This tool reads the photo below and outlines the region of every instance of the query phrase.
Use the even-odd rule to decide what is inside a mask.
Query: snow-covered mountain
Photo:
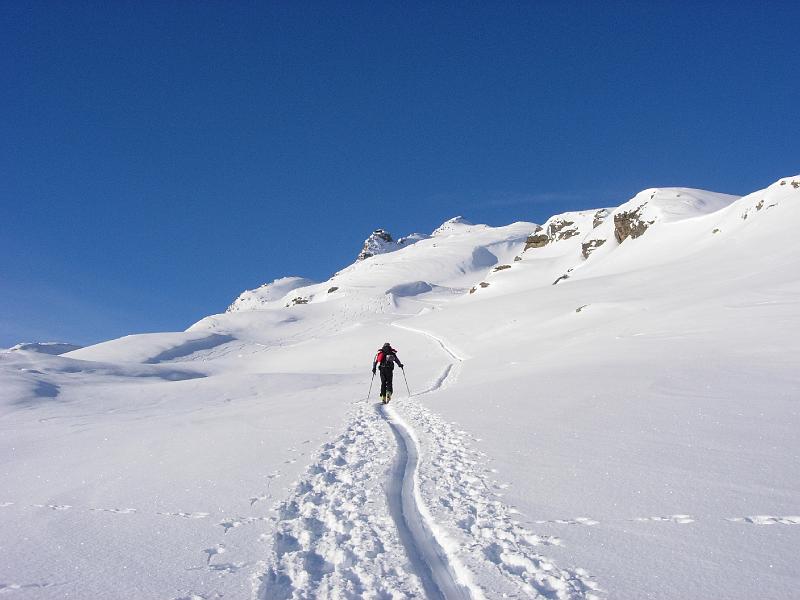
[[[800,175],[741,198],[686,188],[647,189],[618,206],[555,215],[540,225],[524,222],[494,228],[453,218],[430,234],[395,239],[383,229],[373,232],[356,260],[322,283],[289,276],[241,294],[224,313],[208,316],[183,332],[128,336],[54,357],[24,350],[0,353],[1,457],[0,520],[7,552],[0,564],[0,591],[25,591],[39,598],[419,598],[793,598],[800,583],[800,460],[797,359],[800,341],[800,257],[796,235],[800,214]],[[374,352],[386,340],[395,345],[406,368],[395,376],[395,396],[389,406],[378,405],[370,371]]]
[[[8,351],[24,351],[44,353],[44,354],[59,355],[82,348],[83,347],[75,344],[62,342],[22,342],[8,349]]]

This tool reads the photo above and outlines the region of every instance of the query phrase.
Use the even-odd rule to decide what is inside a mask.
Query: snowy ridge
[[[28,342],[26,343],[19,343],[8,349],[9,352],[24,351],[35,352],[53,355],[59,355],[79,349],[83,346],[61,342]]]
[[[253,290],[247,290],[241,293],[228,308],[225,312],[233,312],[247,310],[253,310],[264,309],[277,303],[281,306],[286,300],[286,296],[297,289],[312,285],[316,282],[306,278],[293,276],[294,277],[285,277],[277,279],[270,283],[265,284]]]

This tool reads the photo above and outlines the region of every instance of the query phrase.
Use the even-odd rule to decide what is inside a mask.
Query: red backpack
[[[382,348],[378,353],[376,357],[376,361],[380,367],[393,369],[396,356],[392,353],[385,353]]]

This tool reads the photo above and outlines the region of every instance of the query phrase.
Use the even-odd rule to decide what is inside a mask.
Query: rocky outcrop
[[[556,241],[570,238],[579,234],[578,228],[573,221],[561,219],[553,219],[548,226],[547,233],[551,241]]]
[[[527,239],[524,251],[533,248],[540,248],[545,246],[550,243],[567,239],[580,234],[578,227],[575,222],[567,219],[557,218],[553,218],[547,225],[546,230],[539,226]]]
[[[596,212],[594,216],[592,225],[593,229],[596,228],[603,223],[609,214],[608,209],[601,209]]]
[[[650,225],[654,224],[654,220],[648,221],[642,219],[641,215],[646,204],[642,204],[636,210],[621,212],[614,215],[614,232],[616,240],[621,243],[629,237],[635,239],[643,235]]]
[[[475,293],[479,287],[481,288],[485,288],[489,287],[490,284],[486,282],[482,282],[477,285],[479,286],[472,287],[469,292],[471,294]]]
[[[526,243],[525,247],[523,251],[526,251],[532,248],[539,248],[543,247],[548,244],[550,240],[547,234],[539,232],[543,231],[542,227],[538,227],[535,232],[526,238]]]
[[[493,272],[497,272],[503,270],[511,268],[511,265],[503,264],[495,267],[494,266]]]
[[[594,250],[603,245],[607,241],[604,239],[594,239],[587,242],[582,243],[582,255],[586,260]]]
[[[373,232],[365,241],[361,251],[356,260],[363,260],[372,256],[386,252],[386,247],[395,242],[392,236],[389,232],[379,228],[373,231]]]

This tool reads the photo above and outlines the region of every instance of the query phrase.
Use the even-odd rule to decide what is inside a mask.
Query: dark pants
[[[393,388],[392,384],[393,378],[393,369],[383,368],[382,367],[378,369],[380,370],[381,387],[380,396],[384,398],[388,390],[389,394],[393,393]]]

